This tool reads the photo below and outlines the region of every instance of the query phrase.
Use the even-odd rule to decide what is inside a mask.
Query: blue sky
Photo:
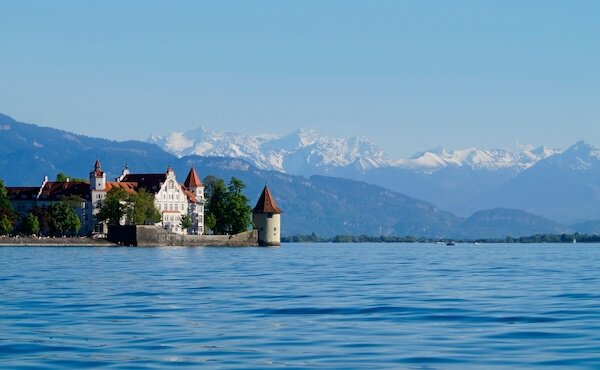
[[[475,146],[480,148],[515,147],[525,143],[563,148],[581,139],[600,146],[600,1],[233,1],[15,1],[0,1],[0,111],[14,118],[89,135],[120,139],[146,139],[149,134],[188,130],[201,125],[213,130],[285,134],[302,127],[339,137],[368,136],[394,157],[407,157],[416,151],[441,146],[451,149]]]

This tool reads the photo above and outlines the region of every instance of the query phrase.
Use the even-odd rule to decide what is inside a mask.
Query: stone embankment
[[[0,237],[0,246],[56,246],[58,247],[67,246],[178,246],[258,246],[258,236],[256,230],[233,235],[183,235],[174,233],[152,226],[120,226],[111,228],[107,239],[95,239],[87,237],[7,237]]]
[[[111,226],[109,229],[108,240],[116,244],[138,246],[258,246],[258,232],[255,230],[233,235],[185,235],[173,233],[163,229],[152,226],[139,226]]]
[[[43,237],[4,237],[0,237],[0,246],[74,246],[115,246],[115,244],[107,240],[101,239],[94,239],[87,237]]]

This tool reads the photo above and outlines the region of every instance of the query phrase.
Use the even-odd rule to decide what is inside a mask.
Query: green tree
[[[67,217],[67,223],[66,221],[67,228],[67,232],[72,235],[76,235],[79,231],[81,227],[81,222],[79,218],[76,213],[72,210],[71,211]]]
[[[216,223],[216,218],[214,214],[210,213],[205,213],[204,218],[204,230],[208,231],[209,230],[214,230]]]
[[[138,192],[130,196],[128,202],[128,218],[129,222],[138,225],[149,224],[153,224],[161,221],[162,217],[161,212],[156,208],[154,195],[141,188]]]
[[[40,231],[40,224],[39,220],[37,216],[31,212],[29,212],[27,217],[25,220],[24,225],[24,229],[25,233],[29,235],[38,234]]]
[[[79,219],[72,208],[65,202],[60,201],[52,204],[48,209],[49,217],[49,226],[50,232],[54,235],[76,234],[79,230],[81,225]]]
[[[123,216],[125,215],[127,207],[125,201],[127,200],[128,196],[124,189],[115,187],[110,190],[109,191],[99,208],[99,212],[96,216],[97,221],[106,222],[111,225],[118,225]]]
[[[205,193],[207,197],[207,203],[205,215],[205,228],[212,231],[216,234],[235,234],[241,232],[246,231],[251,223],[251,209],[248,203],[248,199],[242,192],[245,186],[242,180],[233,177],[227,187],[223,180],[210,176],[205,179]]]
[[[235,234],[246,231],[251,223],[251,209],[248,204],[249,200],[242,192],[246,185],[239,179],[233,177],[230,181],[228,188],[227,201],[226,218],[230,234]]]
[[[4,225],[0,229],[0,234],[5,235],[9,233],[13,230],[16,223],[16,214],[13,209],[6,189],[2,180],[0,180],[0,219]],[[10,227],[7,225],[10,224]]]
[[[181,218],[180,223],[182,229],[189,229],[191,226],[192,228],[192,219],[191,217],[187,215],[183,215]]]
[[[39,225],[40,231],[39,229],[40,234],[47,234],[49,231],[49,217],[48,210],[46,207],[42,207],[34,206],[30,211],[31,215],[32,214],[38,219]]]
[[[81,178],[76,178],[69,176],[66,174],[62,172],[61,172],[56,175],[56,182],[65,182],[68,180],[72,182],[86,182],[86,180]]]
[[[62,172],[61,172],[56,175],[56,182],[63,182],[67,181],[68,177],[67,175]]]
[[[227,198],[227,189],[224,180],[210,176],[205,179],[205,187],[207,199],[205,217],[209,219],[213,225],[207,229],[214,231],[212,232],[216,234],[224,234],[228,232],[226,216]]]
[[[5,214],[2,214],[0,218],[0,235],[8,235],[13,229],[13,225]]]

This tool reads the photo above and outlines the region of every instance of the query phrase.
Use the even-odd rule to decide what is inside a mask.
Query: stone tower
[[[268,187],[266,185],[253,211],[253,221],[258,232],[258,239],[259,245],[266,246],[279,246],[281,243],[280,233],[281,221],[281,210],[277,205]]]

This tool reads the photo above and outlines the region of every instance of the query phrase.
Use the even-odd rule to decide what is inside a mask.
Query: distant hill
[[[570,224],[600,219],[600,149],[582,141],[575,144],[563,152],[552,156],[539,162],[528,170],[520,173],[494,190],[486,193],[476,202],[484,207],[493,207],[498,206],[522,209],[563,223]]]
[[[0,114],[0,175],[4,180],[6,184],[17,185],[36,184],[40,183],[45,175],[52,178],[59,172],[64,172],[73,176],[87,178],[87,174],[91,169],[89,164],[94,162],[98,157],[102,160],[108,173],[117,173],[126,164],[145,170],[163,168],[173,161],[176,157],[165,152],[156,145],[137,141],[120,142],[88,137],[56,129],[18,122],[10,117]]]
[[[468,237],[475,238],[500,238],[508,236],[521,236],[530,235],[538,233],[557,234],[572,232],[571,228],[559,224],[553,221],[519,210],[498,208],[496,209],[479,211],[472,215],[463,222],[461,229]]]
[[[228,179],[234,176],[243,180],[247,185],[247,194],[251,195],[251,202],[255,204],[264,184],[268,184],[283,211],[284,224],[282,230],[285,235],[312,233],[325,236],[332,236],[337,234],[402,235],[437,236],[441,237],[453,232],[462,220],[454,215],[440,210],[431,204],[408,197],[377,186],[351,180],[319,176],[307,178],[282,173],[275,171],[262,171],[244,161],[235,159],[193,156],[186,156],[175,162],[174,168],[177,173],[185,173],[192,164],[202,177],[208,174]]]

